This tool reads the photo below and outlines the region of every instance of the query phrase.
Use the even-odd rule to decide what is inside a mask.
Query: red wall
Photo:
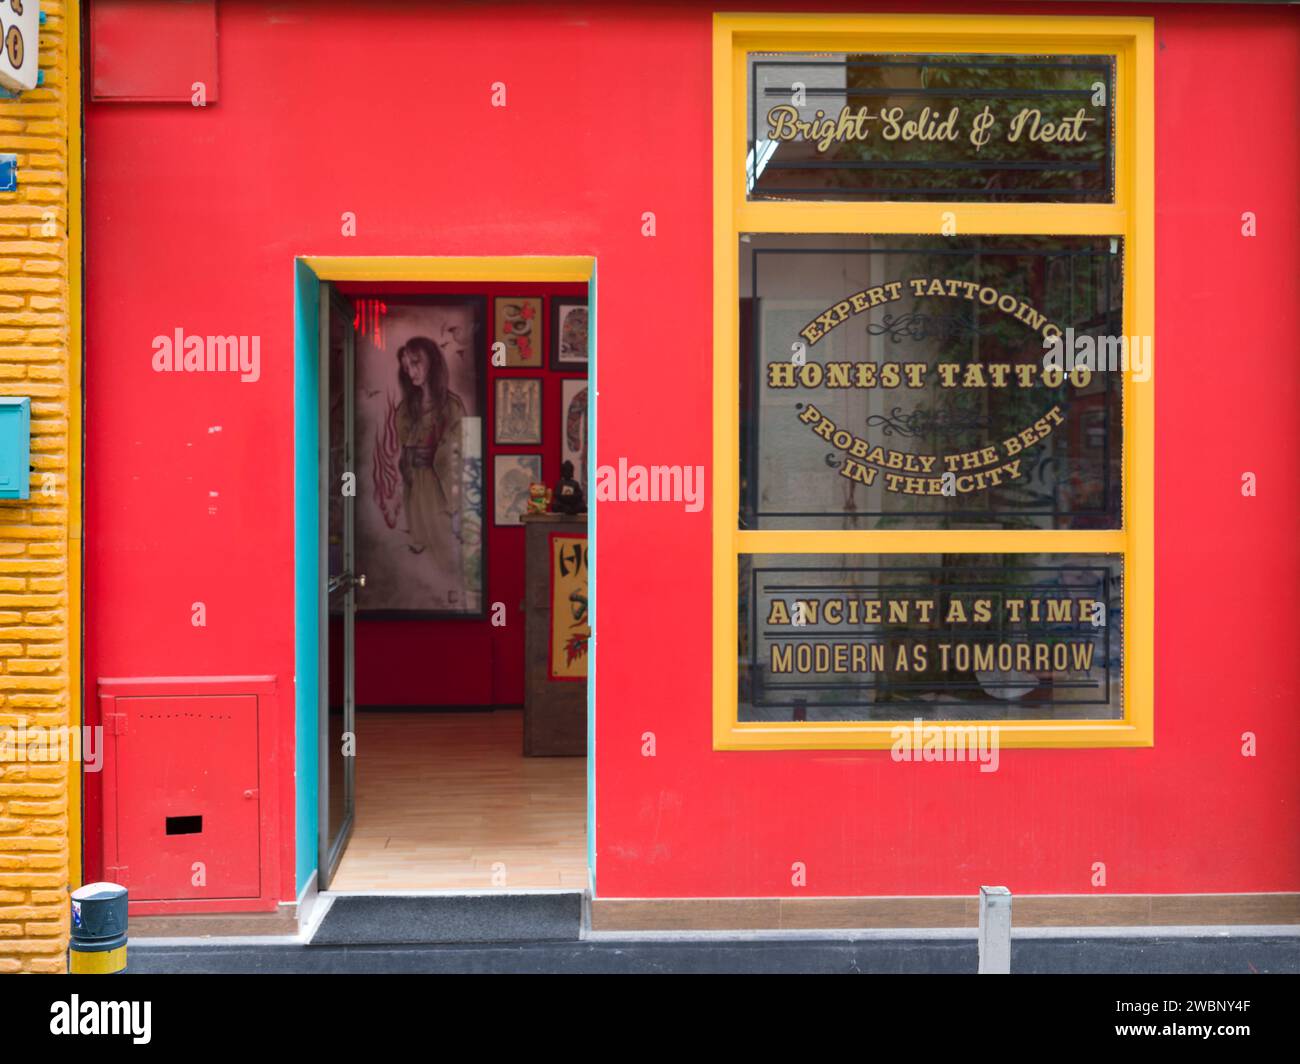
[[[543,368],[526,370],[487,366],[484,456],[487,616],[482,619],[428,620],[358,619],[356,629],[356,699],[359,706],[466,706],[521,705],[524,697],[524,526],[496,526],[494,509],[493,472],[495,454],[542,454],[542,480],[552,488],[560,476],[562,380],[585,378],[585,373],[551,372],[551,296],[587,297],[585,284],[393,284],[376,286],[348,283],[337,286],[349,298],[405,293],[438,294],[465,293],[485,296],[489,350],[495,338],[492,301],[495,297],[524,296],[542,298]],[[496,445],[495,440],[495,381],[502,376],[542,380],[542,441],[540,445]],[[490,614],[498,601],[505,606],[506,624],[493,625]],[[332,685],[342,683],[340,658],[336,676],[330,676]]]
[[[594,254],[598,260],[599,380],[597,461],[711,465],[711,9],[694,3],[434,8],[283,0],[273,9],[234,1],[220,5],[221,102],[213,107],[90,105],[87,116],[87,352],[86,676],[271,672],[289,688],[292,672],[292,257],[297,254]],[[1273,9],[1117,5],[1078,11],[1157,17],[1157,516],[1156,743],[1152,749],[1003,751],[999,772],[891,762],[887,753],[716,753],[710,748],[710,514],[667,504],[600,504],[597,513],[597,873],[601,896],[789,895],[791,862],[806,863],[810,895],[970,894],[989,881],[1022,893],[1089,893],[1092,862],[1106,862],[1109,892],[1300,891],[1300,718],[1296,697],[1297,519],[1300,301],[1296,265],[1300,42],[1295,13]],[[180,324],[190,331],[261,334],[264,378],[257,385],[152,374],[149,338]],[[208,601],[209,628],[190,627],[189,602]],[[293,751],[291,699],[284,699],[283,750]],[[1240,496],[1241,472],[1258,474],[1258,498]],[[358,236],[340,236],[341,212],[357,212]],[[1242,758],[1240,735],[1256,732],[1260,756]],[[1239,235],[1245,210],[1259,217],[1258,237]],[[641,236],[642,211],[656,212],[658,236]],[[489,106],[495,81],[506,82],[508,107]],[[643,732],[657,733],[657,757],[641,757]],[[207,491],[220,490],[219,512],[207,513]]]

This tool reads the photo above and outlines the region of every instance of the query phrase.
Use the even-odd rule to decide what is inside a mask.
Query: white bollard
[[[984,887],[980,889],[978,928],[978,974],[1010,974],[1011,916],[1012,895],[1007,887]]]

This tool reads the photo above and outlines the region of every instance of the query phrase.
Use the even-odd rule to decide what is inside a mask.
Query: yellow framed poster
[[[549,675],[550,680],[587,680],[588,650],[591,632],[588,608],[588,548],[586,535],[554,534],[550,537],[551,596],[551,625]]]

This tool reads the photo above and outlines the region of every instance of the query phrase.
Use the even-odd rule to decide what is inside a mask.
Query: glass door
[[[330,285],[324,284],[321,301],[321,461],[322,539],[324,543],[321,633],[319,800],[319,889],[328,889],[351,832],[355,814],[355,667],[354,650],[356,587],[365,585],[365,576],[356,573],[354,515],[356,477],[354,466],[354,377],[355,343],[352,306]]]

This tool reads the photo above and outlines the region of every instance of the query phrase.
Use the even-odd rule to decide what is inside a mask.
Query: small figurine
[[[574,468],[572,461],[566,460],[561,463],[561,478],[554,489],[553,498],[553,512],[573,515],[586,512],[586,505],[581,485],[573,478]]]
[[[552,495],[551,489],[541,483],[532,483],[529,487],[529,493],[526,508],[527,514],[544,514],[550,512],[550,507]]]

